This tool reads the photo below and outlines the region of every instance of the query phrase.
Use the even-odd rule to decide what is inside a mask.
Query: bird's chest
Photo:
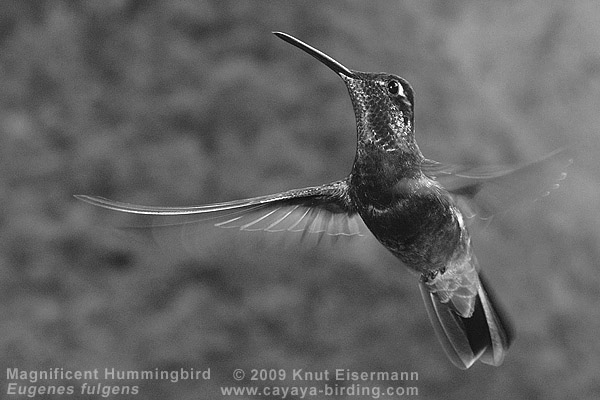
[[[437,185],[426,178],[402,179],[395,182],[368,181],[356,188],[355,195],[360,215],[371,232],[385,247],[410,267],[420,272],[443,268],[459,249],[466,233],[460,222],[460,214],[449,196]]]

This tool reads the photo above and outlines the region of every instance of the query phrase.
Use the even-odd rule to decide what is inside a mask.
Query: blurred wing
[[[152,227],[185,225],[210,220],[214,221],[215,226],[227,228],[238,228],[245,231],[256,231],[279,232],[284,231],[326,234],[336,236],[341,235],[348,236],[360,234],[359,216],[355,211],[349,198],[346,179],[324,185],[292,190],[275,194],[233,201],[198,206],[180,207],[160,207],[137,205],[114,201],[99,197],[83,195],[75,195],[78,199],[99,207],[126,213],[166,217],[167,223],[152,226]]]
[[[559,183],[566,178],[566,170],[573,162],[566,147],[557,150],[538,160],[522,166],[514,168],[491,167],[467,168],[439,163],[431,160],[426,160],[422,167],[424,173],[435,179],[447,190],[456,196],[469,200],[469,202],[459,204],[469,219],[476,215],[483,219],[491,218],[496,213],[505,211],[525,201],[533,201],[548,195],[550,191],[559,187]],[[474,206],[473,210],[468,206]]]

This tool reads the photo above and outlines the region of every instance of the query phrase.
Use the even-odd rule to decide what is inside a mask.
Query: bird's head
[[[414,138],[414,97],[412,88],[406,80],[398,76],[384,73],[370,73],[354,71],[349,69],[329,56],[292,36],[281,32],[273,32],[281,39],[303,50],[326,65],[340,76],[347,86],[352,102],[356,118],[359,148],[365,146],[375,150],[390,153],[399,153],[420,156],[420,152]]]

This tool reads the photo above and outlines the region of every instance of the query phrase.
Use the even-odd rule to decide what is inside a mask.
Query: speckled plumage
[[[391,74],[352,71],[325,54],[287,34],[275,32],[278,37],[310,54],[333,70],[343,79],[352,100],[357,128],[357,146],[355,159],[350,174],[344,179],[327,184],[247,199],[190,207],[155,207],[134,205],[92,196],[75,196],[97,206],[123,212],[170,217],[208,215],[220,227],[236,227],[246,231],[259,230],[272,232],[295,231],[333,235],[358,235],[360,228],[358,222],[360,218],[380,243],[419,276],[419,285],[431,323],[450,360],[459,368],[468,368],[477,360],[496,366],[501,364],[512,341],[512,329],[489,292],[481,275],[457,196],[482,197],[488,203],[513,200],[502,189],[504,183],[513,184],[521,171],[535,179],[537,189],[549,183],[538,177],[558,152],[520,169],[487,174],[454,173],[460,168],[446,166],[424,158],[415,140],[414,105],[413,89],[405,79]],[[443,187],[438,177],[457,176],[457,181]],[[500,189],[486,192],[483,188],[488,181]]]

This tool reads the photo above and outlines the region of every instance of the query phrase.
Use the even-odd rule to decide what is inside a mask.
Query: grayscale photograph
[[[496,2],[425,0],[367,2],[357,0],[269,2],[261,0],[93,1],[5,0],[0,17],[0,223],[0,398],[79,399],[507,399],[586,400],[600,397],[600,42],[600,6],[592,0]]]

